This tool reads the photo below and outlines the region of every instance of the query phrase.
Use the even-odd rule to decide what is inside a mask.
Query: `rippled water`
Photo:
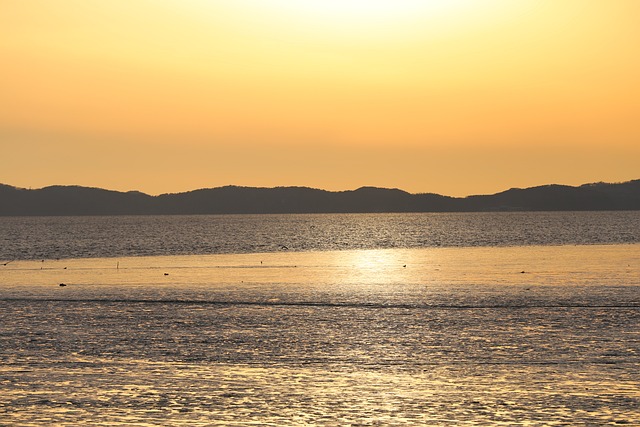
[[[286,247],[288,251],[310,251],[395,248],[543,245],[604,244],[640,243],[640,211],[624,212],[442,213],[396,214],[258,215],[146,216],[84,217],[0,217],[0,260],[77,258],[170,255],[274,252]]]
[[[337,425],[640,425],[640,244],[621,245],[481,247],[326,251],[72,259],[18,260],[0,268],[0,425]]]

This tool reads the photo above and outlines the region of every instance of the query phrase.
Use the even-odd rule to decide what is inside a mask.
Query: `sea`
[[[153,216],[57,217],[0,217],[0,426],[640,426],[640,211],[622,212],[548,212]]]

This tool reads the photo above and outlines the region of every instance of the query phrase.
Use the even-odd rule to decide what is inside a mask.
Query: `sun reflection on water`
[[[231,255],[191,257],[157,257],[47,261],[17,261],[0,269],[0,424],[23,425],[317,425],[633,425],[640,417],[639,357],[640,249],[638,245],[606,246],[389,250]]]

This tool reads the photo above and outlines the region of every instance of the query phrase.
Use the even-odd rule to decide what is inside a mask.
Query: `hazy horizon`
[[[0,93],[4,94],[0,109],[0,181],[25,188],[72,184],[154,194],[228,185],[272,187],[294,185],[336,191],[365,185],[458,196],[494,193],[512,187],[529,187],[551,183],[574,185],[596,181],[619,182],[637,178],[637,160],[640,156],[640,108],[639,3],[634,1],[586,2],[575,0],[432,0],[304,0],[164,1],[160,2],[11,0],[0,3]]]
[[[640,120],[640,0],[0,0],[0,183],[26,189],[60,186],[84,186],[25,192],[0,185],[0,425],[470,425],[629,425],[640,420]],[[507,191],[557,184],[573,187]],[[277,187],[305,187],[313,190],[270,190]],[[363,186],[404,191],[362,190]],[[231,185],[245,189],[210,190]]]
[[[506,187],[490,193],[477,193],[462,195],[455,195],[439,193],[432,191],[413,192],[402,188],[366,185],[361,185],[352,188],[332,189],[313,187],[302,185],[280,185],[271,187],[256,185],[240,185],[231,183],[217,186],[203,186],[175,192],[164,191],[156,193],[150,193],[136,188],[126,189],[125,190],[103,187],[88,185],[81,185],[76,183],[68,184],[62,184],[56,183],[47,185],[40,187],[24,187],[5,182],[0,182],[0,185],[7,185],[16,188],[26,190],[40,190],[49,187],[54,187],[58,186],[67,187],[79,187],[92,188],[110,191],[123,192],[140,192],[152,196],[156,196],[168,194],[183,193],[194,191],[220,188],[225,187],[237,187],[267,189],[278,188],[306,188],[323,191],[334,192],[345,192],[354,191],[363,188],[376,188],[392,190],[400,190],[412,194],[436,194],[449,197],[460,198],[479,195],[491,195],[512,189],[521,189],[554,185],[575,187],[579,187],[585,185],[600,183],[609,184],[619,184],[637,180],[637,178],[628,180],[616,182],[608,182],[602,181],[586,182],[575,185],[559,183],[547,183],[536,185],[529,187],[518,187],[514,186]]]

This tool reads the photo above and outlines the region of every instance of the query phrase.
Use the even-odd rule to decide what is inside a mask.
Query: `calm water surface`
[[[460,217],[462,230],[450,232],[455,221],[449,217],[426,228],[430,215],[346,216],[319,221],[304,216],[266,217],[284,232],[289,219],[293,230],[306,229],[308,234],[278,236],[270,226],[256,226],[256,217],[184,217],[189,225],[179,225],[176,217],[76,218],[12,218],[1,226],[14,234],[2,247],[10,263],[0,266],[0,425],[32,426],[49,425],[489,425],[640,425],[640,248],[636,214],[580,214],[541,214],[537,228],[530,214]],[[196,226],[213,220],[221,235],[205,230],[199,243],[216,236],[225,253],[192,242]],[[329,250],[337,235],[344,236],[350,250]],[[157,256],[168,248],[187,247],[184,255]],[[256,241],[275,241],[262,252],[251,249]],[[240,234],[250,243],[246,251],[236,250]],[[108,239],[126,223],[131,230]],[[408,225],[388,231],[398,218]],[[432,243],[434,235],[442,235],[441,248]],[[609,236],[586,237],[606,229]],[[94,245],[93,238],[113,249]],[[218,224],[230,220],[235,226]]]
[[[135,256],[272,252],[282,250],[283,245],[290,251],[315,251],[361,249],[444,247],[603,244],[640,243],[640,211],[622,212],[446,213],[392,214],[253,215],[149,216],[80,217],[0,217],[0,260],[108,257]]]

